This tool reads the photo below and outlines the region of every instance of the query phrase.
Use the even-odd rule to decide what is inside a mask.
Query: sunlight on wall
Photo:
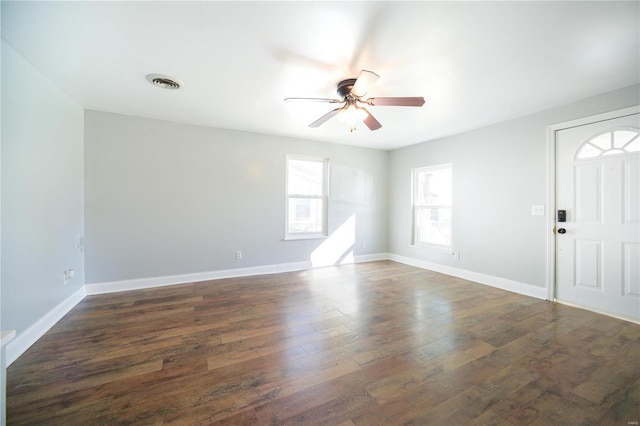
[[[355,242],[356,219],[354,213],[316,249],[311,254],[311,259],[312,267],[316,267],[345,264],[354,262],[354,257],[353,250]]]

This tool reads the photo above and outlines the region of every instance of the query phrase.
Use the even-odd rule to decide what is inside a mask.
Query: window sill
[[[428,249],[439,252],[447,254],[454,254],[454,250],[453,250],[452,246],[439,246],[435,245],[417,244],[411,244],[412,247],[423,249]]]
[[[328,236],[321,234],[301,234],[299,235],[288,235],[284,237],[283,241],[287,241],[308,240],[315,240],[326,239],[329,237]]]

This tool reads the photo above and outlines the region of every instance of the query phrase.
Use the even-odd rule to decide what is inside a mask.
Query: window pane
[[[631,141],[634,137],[639,136],[637,132],[629,130],[619,130],[614,133],[614,148],[621,148]]]
[[[579,152],[577,158],[579,159],[590,158],[599,156],[602,152],[602,150],[588,143],[585,143]]]
[[[635,139],[630,143],[625,146],[627,147],[625,147],[628,152],[636,152],[640,151],[640,139]]]
[[[605,133],[589,140],[590,143],[604,150],[610,149],[612,147],[611,138],[612,133]]]
[[[319,233],[323,232],[323,203],[322,199],[294,198],[290,198],[288,205],[288,215],[289,220],[287,233]]]
[[[416,216],[416,223],[417,229],[416,238],[419,243],[451,246],[451,208],[418,208]]]
[[[317,161],[311,161],[288,159],[288,188],[287,190],[289,195],[315,195],[319,196],[323,195],[323,172],[324,166],[323,162]]]
[[[421,172],[418,174],[418,194],[417,205],[450,205],[452,201],[452,168],[445,168]]]

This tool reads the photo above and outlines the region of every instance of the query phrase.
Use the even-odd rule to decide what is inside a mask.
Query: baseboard
[[[388,259],[401,263],[433,271],[460,278],[501,289],[524,295],[544,300],[548,299],[548,293],[546,288],[534,286],[529,284],[481,273],[439,264],[409,257],[394,254],[390,254]]]
[[[247,276],[259,275],[306,270],[312,267],[311,262],[292,262],[294,263],[278,264],[204,272],[167,276],[115,281],[109,282],[90,284],[85,285],[87,295],[94,295],[133,290],[189,283]]]
[[[54,325],[86,296],[85,286],[83,286],[55,307],[23,332],[16,335],[14,339],[6,345],[6,363],[8,367],[12,363],[39,339]]]
[[[354,263],[361,263],[377,261],[385,260],[389,260],[390,258],[390,254],[388,253],[381,253],[377,254],[361,255],[356,255],[354,258]]]

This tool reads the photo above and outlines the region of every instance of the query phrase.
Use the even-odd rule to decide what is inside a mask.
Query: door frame
[[[556,249],[554,229],[556,222],[556,159],[557,133],[562,130],[627,116],[640,113],[640,105],[634,106],[598,114],[573,120],[552,124],[547,127],[547,202],[548,210],[546,230],[547,234],[547,280],[548,300],[557,302],[556,261]]]

